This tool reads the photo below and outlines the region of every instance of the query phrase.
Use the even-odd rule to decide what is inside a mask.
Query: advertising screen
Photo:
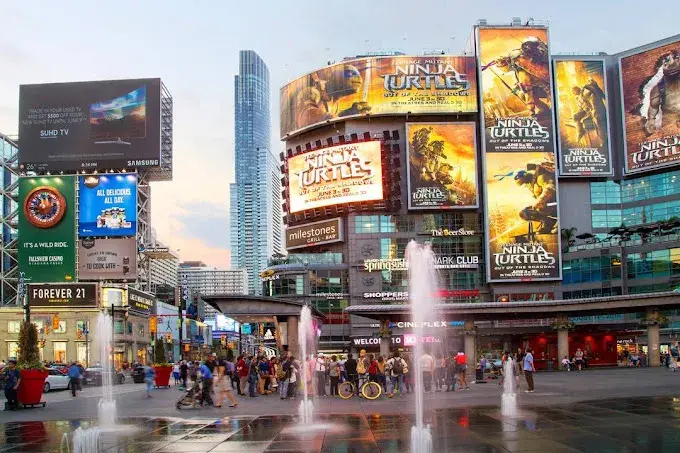
[[[426,56],[371,57],[342,62],[320,69],[295,80],[282,88],[280,93],[281,137],[324,122],[351,118],[362,114],[379,115],[430,114],[472,113],[477,111],[475,60],[473,56],[459,56],[438,55]]]
[[[20,85],[19,116],[19,159],[20,169],[28,171],[72,171],[86,169],[112,169],[154,167],[160,166],[160,101],[161,79],[132,79],[107,81]]]
[[[551,85],[550,60],[547,28],[531,28],[513,27],[511,28],[478,28],[477,45],[477,53],[479,60],[480,88],[483,110],[484,150],[488,152],[529,151],[554,152],[553,105]]]
[[[126,236],[136,236],[137,204],[137,174],[110,174],[108,175],[91,175],[79,177],[79,237]]]
[[[513,153],[486,153],[486,179],[488,230],[488,253],[489,281],[513,281],[561,279],[561,273],[557,199],[557,179],[553,153],[533,152],[517,152]]]
[[[71,283],[69,284],[33,284],[28,286],[28,304],[32,307],[97,307],[97,286],[93,283]]]
[[[623,119],[625,130],[625,172],[633,172],[673,165],[680,163],[680,40],[676,42],[620,58],[621,93],[623,101]]]
[[[381,155],[381,146],[379,141],[369,141],[335,146],[311,151],[288,159],[288,174],[290,201],[290,213],[296,213],[304,210],[339,204],[383,200],[383,185]]]
[[[104,239],[84,238],[80,240],[78,247],[78,280],[123,280],[134,281],[137,276],[137,245],[135,236],[128,238],[120,238]]]
[[[408,152],[408,209],[451,209],[461,207],[477,207],[477,199],[476,128],[474,123],[410,123],[406,125]]]
[[[285,241],[286,249],[289,250],[343,241],[343,237],[340,218],[331,219],[307,224],[300,226],[286,228],[285,235]]]
[[[19,179],[19,234],[18,265],[27,283],[67,282],[75,280],[76,274],[75,263],[76,217],[75,188],[76,178],[72,176],[50,176],[45,177],[25,177]]]
[[[555,60],[554,71],[559,145],[560,175],[571,176],[612,175],[612,168],[609,139],[607,95],[604,60]]]
[[[143,313],[148,314],[152,311],[155,305],[155,299],[153,295],[132,288],[128,288],[128,307],[133,310]]]

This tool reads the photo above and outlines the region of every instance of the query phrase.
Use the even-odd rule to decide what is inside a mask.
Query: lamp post
[[[87,321],[84,329],[83,332],[85,336],[86,344],[86,357],[85,359],[86,363],[86,367],[89,367],[89,321]]]

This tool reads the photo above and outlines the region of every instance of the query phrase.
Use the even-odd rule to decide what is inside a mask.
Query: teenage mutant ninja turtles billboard
[[[436,114],[469,113],[477,111],[475,60],[473,56],[424,56],[369,57],[344,61],[313,72],[295,80],[280,89],[280,108],[281,118],[280,131],[282,139],[287,135],[321,124],[368,114],[373,115]]]

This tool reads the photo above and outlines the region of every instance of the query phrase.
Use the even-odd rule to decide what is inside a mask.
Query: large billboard
[[[381,154],[381,145],[379,141],[368,141],[334,146],[311,151],[288,158],[288,177],[290,204],[289,212],[294,213],[306,210],[339,204],[383,200],[383,184]]]
[[[133,310],[143,313],[148,314],[152,312],[156,304],[156,300],[153,295],[132,288],[128,288],[128,307]]]
[[[533,28],[514,27],[510,28],[478,28],[477,43],[477,52],[480,68],[480,96],[483,109],[483,146],[484,152],[529,151],[554,152],[553,103],[551,85],[550,56],[548,44],[548,31],[544,28]]]
[[[79,237],[126,236],[135,236],[137,223],[137,174],[110,174],[108,175],[91,175],[79,177]]]
[[[137,276],[137,244],[135,236],[128,238],[120,238],[104,239],[84,238],[80,240],[78,247],[78,280],[123,280],[134,281]]]
[[[343,242],[342,221],[341,217],[332,219],[317,222],[309,223],[301,226],[297,226],[286,228],[285,233],[285,244],[286,250],[290,250],[338,242]]]
[[[66,307],[70,308],[79,307],[97,307],[97,285],[93,283],[68,283],[66,284],[32,284],[28,286],[28,304],[32,307]]]
[[[487,267],[490,281],[552,280],[561,278],[557,196],[557,178],[553,153],[530,151],[532,152],[486,153],[486,193],[488,224]]]
[[[156,167],[160,165],[160,152],[161,82],[158,78],[87,82],[20,85],[19,114],[19,164],[21,170],[42,172],[47,171],[64,171]]]
[[[406,123],[408,154],[408,209],[445,209],[477,207],[476,127],[474,123]]]
[[[554,61],[554,72],[557,114],[558,143],[559,166],[560,174],[566,176],[589,176],[612,175],[612,168],[609,137],[609,125],[607,101],[607,89],[605,73],[605,63],[603,59],[560,59]]]
[[[24,177],[19,179],[19,240],[18,261],[19,271],[24,272],[26,283],[70,282],[75,280],[76,274],[75,264],[76,218],[75,188],[76,180],[74,176],[46,176],[42,177]]]
[[[623,103],[623,119],[625,130],[625,172],[633,172],[680,164],[680,40],[673,43],[621,57],[620,62],[621,92]]]
[[[280,94],[281,137],[325,122],[351,118],[362,114],[379,115],[472,113],[477,111],[475,60],[473,56],[424,56],[368,57],[337,63],[303,76],[282,87]]]

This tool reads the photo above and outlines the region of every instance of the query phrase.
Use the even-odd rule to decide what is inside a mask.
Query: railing
[[[302,265],[329,264],[342,264],[342,253],[332,253],[313,254],[292,254],[285,257],[275,258],[269,259],[268,264],[270,266],[295,264]]]
[[[675,242],[680,241],[680,234],[666,234],[668,235],[654,236],[648,236],[644,238],[640,238],[624,240],[613,238],[606,240],[591,243],[579,244],[569,247],[567,252],[572,252],[588,250],[592,250],[613,247],[629,247],[658,243]]]

